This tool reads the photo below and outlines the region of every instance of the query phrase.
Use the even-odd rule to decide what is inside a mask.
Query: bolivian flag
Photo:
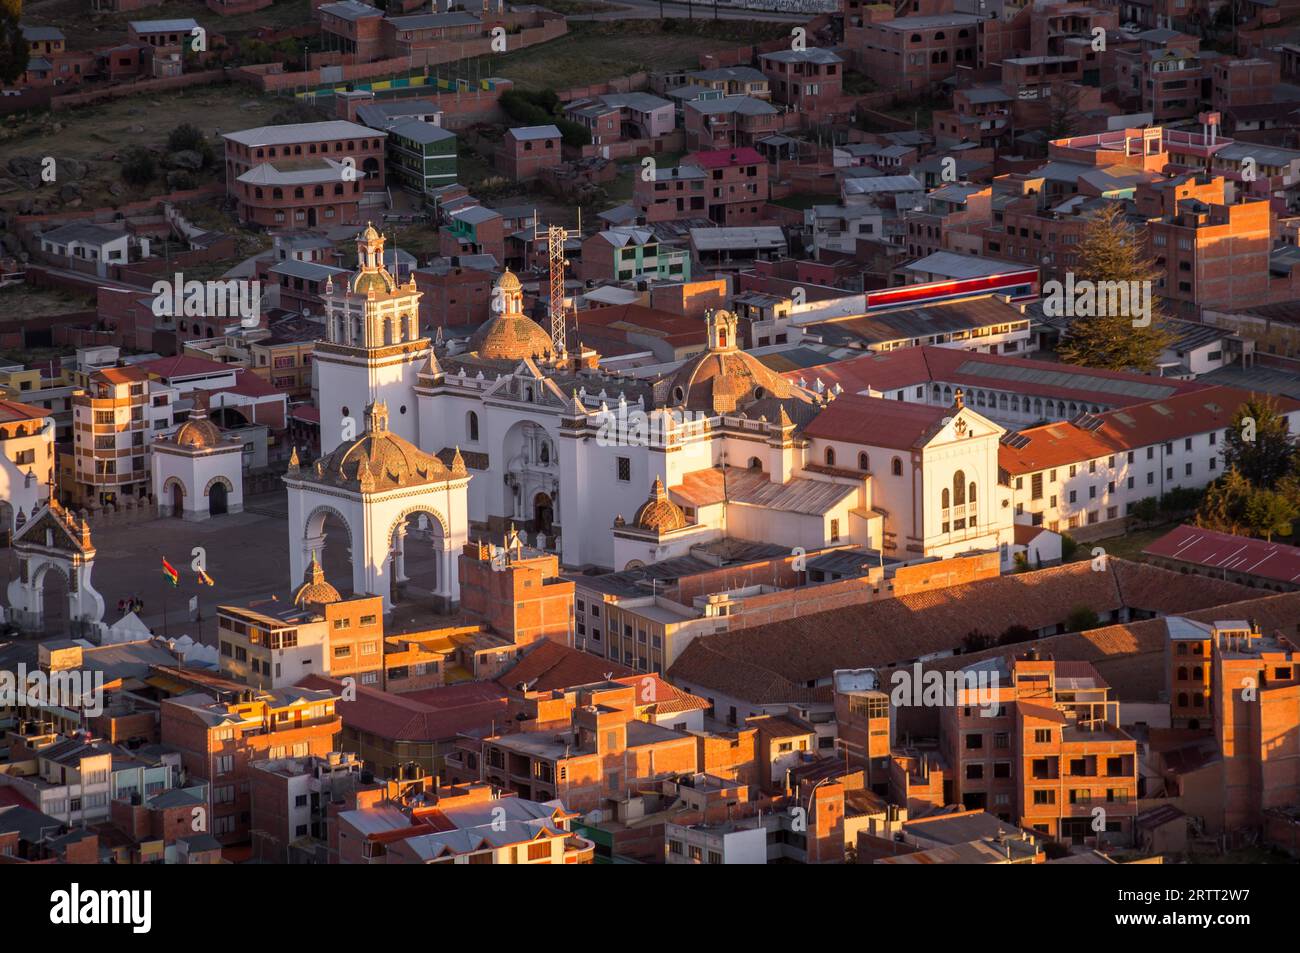
[[[179,575],[176,569],[164,557],[162,560],[162,569],[164,574],[169,580],[173,586],[178,586]]]
[[[204,570],[200,569],[197,573],[199,583],[203,585],[214,586],[215,583],[211,576]]]

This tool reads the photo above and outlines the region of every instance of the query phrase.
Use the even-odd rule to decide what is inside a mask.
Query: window
[[[832,467],[835,465],[835,453],[833,448],[827,447],[824,453],[824,460],[826,465]]]
[[[479,439],[479,422],[477,413],[471,410],[467,416],[467,432],[468,440],[476,443]]]
[[[617,457],[617,479],[621,482],[631,482],[631,465],[630,458],[626,457]]]
[[[902,476],[903,468],[901,459],[897,457],[894,457],[891,464],[891,471],[893,476]]]
[[[867,453],[861,452],[858,457],[858,466],[861,471],[869,471],[869,458]]]
[[[1034,742],[1038,744],[1050,744],[1052,741],[1052,733],[1051,729],[1034,729]]]
[[[830,541],[833,543],[839,542],[840,538],[840,523],[838,519],[832,519],[830,522]]]

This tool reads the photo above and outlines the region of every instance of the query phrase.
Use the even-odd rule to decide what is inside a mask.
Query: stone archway
[[[230,480],[223,476],[216,476],[209,480],[203,491],[208,500],[208,511],[210,516],[225,515],[228,511],[228,503],[229,495],[234,493],[234,487]]]
[[[167,479],[162,488],[160,507],[165,511],[162,515],[182,518],[184,514],[184,502],[187,492],[183,482],[180,478],[173,476]]]
[[[416,505],[404,509],[392,522],[387,537],[389,545],[389,574],[394,598],[430,600],[438,611],[446,611],[450,608],[453,592],[451,583],[457,571],[449,530],[445,517],[435,508],[425,505]]]
[[[322,504],[313,508],[304,522],[304,532],[301,540],[303,565],[308,564],[314,553],[320,561],[328,580],[342,594],[356,592],[352,561],[357,535],[347,516],[338,508]],[[343,549],[330,545],[330,536],[336,530],[341,530],[344,537]],[[334,524],[327,528],[327,520]],[[302,583],[300,577],[295,585]]]
[[[52,562],[43,562],[32,573],[32,585],[36,591],[40,613],[40,623],[42,632],[47,635],[68,634],[71,630],[70,624],[72,620],[70,603],[72,592],[69,575],[62,567]]]

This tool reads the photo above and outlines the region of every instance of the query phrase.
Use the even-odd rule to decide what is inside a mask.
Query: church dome
[[[666,380],[661,397],[668,405],[714,413],[732,413],[755,401],[771,397],[781,399],[800,396],[798,389],[750,354],[736,346],[736,318],[728,311],[715,311],[707,317],[709,347],[705,352],[687,361]]]
[[[381,492],[395,488],[417,486],[446,481],[455,477],[436,456],[423,452],[417,446],[389,431],[387,409],[383,401],[371,405],[367,413],[368,430],[355,439],[341,444],[316,464],[313,482],[330,484],[359,492]]]
[[[303,585],[298,588],[293,597],[294,604],[301,607],[317,605],[325,605],[340,601],[341,596],[337,589],[325,580],[323,569],[314,551],[312,559],[306,570]]]
[[[682,528],[688,525],[686,516],[683,509],[668,498],[661,480],[656,476],[649,499],[639,508],[634,518],[634,524],[639,528],[661,534]]]
[[[493,318],[476,332],[471,339],[470,349],[484,359],[520,360],[548,353],[552,350],[551,337],[540,325],[521,313],[502,313]]]
[[[366,228],[359,237],[362,242],[369,242],[378,241],[381,237],[380,233],[372,225],[368,224]]]
[[[184,422],[176,432],[173,439],[178,446],[193,449],[208,449],[221,446],[224,440],[220,430],[206,415],[206,411],[196,410],[191,418]]]

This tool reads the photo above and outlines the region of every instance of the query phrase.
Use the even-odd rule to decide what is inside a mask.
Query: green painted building
[[[456,181],[457,169],[457,139],[453,133],[429,122],[413,119],[387,127],[388,175],[396,179],[401,186],[427,196],[438,188]]]

